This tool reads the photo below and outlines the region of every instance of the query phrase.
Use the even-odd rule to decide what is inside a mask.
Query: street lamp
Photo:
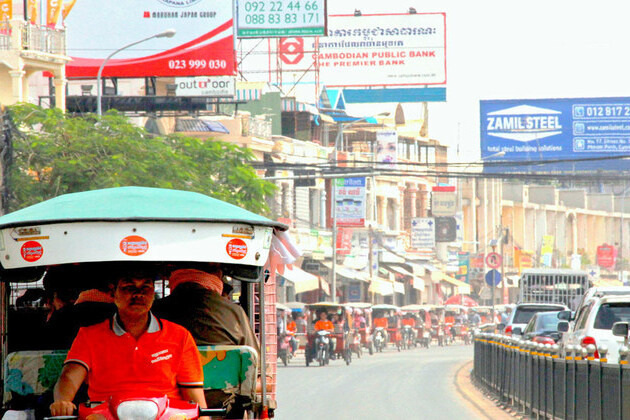
[[[169,29],[162,32],[143,39],[132,43],[125,46],[115,51],[105,58],[100,67],[97,74],[97,114],[99,117],[102,116],[102,103],[101,82],[101,78],[103,70],[106,64],[113,56],[122,51],[128,48],[149,40],[156,38],[172,38],[176,33],[175,29]]]
[[[336,267],[337,237],[336,203],[336,179],[332,179],[331,200],[331,213],[333,222],[332,233],[332,245],[333,249],[332,256],[332,277],[331,281],[332,293],[332,302],[336,303],[337,299],[336,292]],[[337,154],[339,146],[343,141],[343,132],[346,127],[350,126],[376,116],[381,116],[386,117],[391,114],[388,112],[384,112],[374,116],[366,117],[353,121],[350,123],[345,125],[341,122],[338,127],[338,132],[335,140],[334,157],[335,164],[337,164],[338,156]],[[373,189],[374,187],[374,180],[373,182]]]

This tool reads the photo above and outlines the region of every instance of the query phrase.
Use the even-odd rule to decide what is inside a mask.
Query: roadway
[[[430,419],[480,419],[456,390],[454,379],[457,369],[472,358],[472,346],[456,344],[442,348],[435,346],[428,349],[417,348],[400,352],[388,347],[384,352],[370,356],[366,352],[360,360],[354,357],[350,366],[339,360],[333,360],[327,367],[305,367],[303,355],[293,359],[288,367],[278,366],[278,408],[276,415],[277,420],[302,419],[396,419],[407,418]]]

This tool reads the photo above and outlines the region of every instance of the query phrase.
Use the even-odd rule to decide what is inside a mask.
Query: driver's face
[[[143,315],[149,312],[153,303],[155,291],[154,290],[154,281],[150,278],[132,278],[130,279],[121,279],[118,283],[114,295],[114,301],[120,313],[132,316],[136,316]]]
[[[327,318],[327,314],[325,312],[321,312],[323,313],[320,313],[319,319],[322,320],[326,320]]]

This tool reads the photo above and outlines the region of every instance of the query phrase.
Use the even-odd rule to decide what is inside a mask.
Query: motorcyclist
[[[314,327],[316,332],[322,331],[326,331],[330,333],[334,333],[334,326],[332,322],[327,319],[327,311],[320,311],[318,315],[318,321],[316,322]],[[334,350],[336,346],[336,339],[332,337],[329,341],[329,352],[331,356],[334,354]],[[313,350],[316,352],[316,346]]]
[[[374,330],[376,334],[376,328],[380,328],[384,329],[382,331],[384,335],[384,340],[386,344],[389,340],[389,335],[387,331],[388,325],[388,321],[387,317],[382,317],[378,318],[374,318],[373,320]]]
[[[416,322],[415,315],[412,313],[408,313],[403,316],[402,323],[403,327],[407,326],[411,327],[410,330],[412,342],[416,340],[416,330],[415,332]]]
[[[287,323],[286,329],[286,333],[290,336],[290,342],[292,353],[293,356],[297,350],[298,346],[298,343],[295,336],[297,332],[297,325],[295,321],[295,315],[293,315],[293,319]]]

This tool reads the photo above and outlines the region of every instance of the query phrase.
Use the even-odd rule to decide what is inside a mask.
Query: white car
[[[592,287],[587,290],[580,300],[578,304],[575,308],[575,311],[572,320],[576,320],[580,316],[588,302],[593,299],[597,299],[606,296],[611,296],[630,295],[630,286],[607,286],[605,287]]]
[[[540,312],[563,311],[569,310],[569,308],[563,304],[539,303],[522,303],[517,305],[512,310],[504,331],[505,335],[512,335],[516,337],[521,335],[526,326],[535,314]]]
[[[566,353],[566,346],[571,345],[584,348],[590,344],[594,345],[598,348],[603,345],[607,345],[608,351],[607,359],[609,363],[617,363],[619,347],[623,344],[625,338],[614,336],[611,329],[614,323],[619,322],[630,322],[630,296],[607,296],[598,298],[594,297],[586,301],[579,315],[576,319],[572,330],[564,333],[560,343]],[[597,352],[594,357],[599,358],[599,352]]]

